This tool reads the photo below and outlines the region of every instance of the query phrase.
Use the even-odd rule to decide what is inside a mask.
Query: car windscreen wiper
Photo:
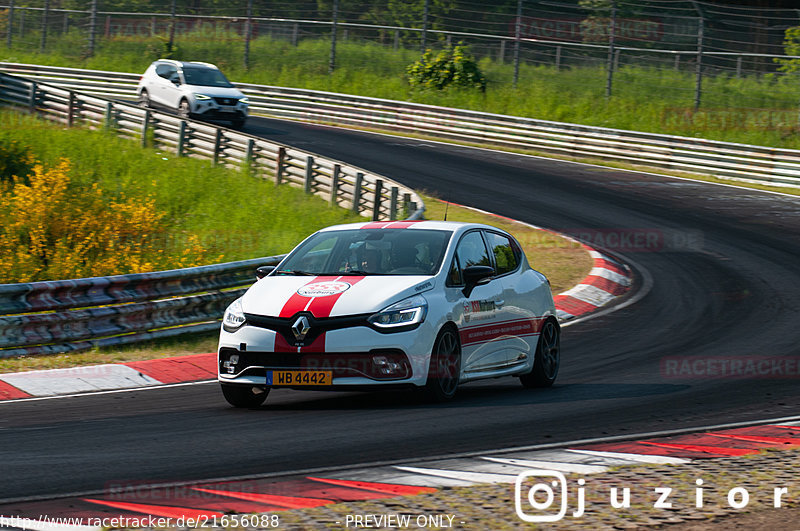
[[[360,276],[381,275],[385,275],[385,273],[375,272],[369,272],[362,270],[353,269],[346,271],[342,272],[332,273],[329,275],[353,276]]]
[[[308,276],[317,276],[317,274],[311,272],[300,270],[280,270],[273,273],[276,275],[287,275]]]

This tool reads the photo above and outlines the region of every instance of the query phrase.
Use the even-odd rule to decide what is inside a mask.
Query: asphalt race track
[[[102,489],[112,481],[177,481],[296,470],[321,466],[380,461],[794,415],[800,413],[800,389],[797,364],[800,356],[800,199],[722,186],[392,137],[265,119],[251,119],[246,131],[365,167],[445,198],[558,230],[601,229],[603,235],[643,232],[678,244],[618,253],[633,263],[640,282],[651,278],[653,286],[640,301],[620,310],[564,329],[561,373],[554,389],[530,391],[511,378],[466,385],[452,404],[430,406],[407,393],[371,394],[274,391],[260,410],[234,410],[225,403],[215,383],[70,398],[0,404],[0,451],[3,457],[0,499]],[[706,377],[678,378],[668,370],[685,357],[706,364],[707,359],[742,360],[769,355],[777,368],[794,369],[794,378],[767,373],[757,378]]]

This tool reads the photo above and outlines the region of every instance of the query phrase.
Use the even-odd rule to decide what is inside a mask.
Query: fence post
[[[31,82],[31,85],[29,97],[29,107],[31,111],[35,111],[37,102],[37,82]]]
[[[612,0],[611,5],[611,16],[609,24],[609,35],[607,61],[607,77],[605,94],[606,98],[610,98],[612,93],[612,89],[614,66],[614,46],[615,42],[616,20],[617,9],[616,2]]]
[[[47,28],[50,6],[50,0],[45,0],[44,4],[44,8],[42,18],[41,30],[40,53],[44,53],[45,52],[47,36]]]
[[[737,57],[736,66],[736,77],[737,79],[741,77],[742,69],[742,64],[743,58],[741,55]]]
[[[332,29],[331,34],[331,45],[329,61],[329,74],[332,74],[335,68],[336,41],[337,31],[338,7],[338,0],[334,0],[333,5]]]
[[[150,37],[152,37],[156,35],[156,17],[151,17],[150,20]]]
[[[382,194],[383,180],[377,179],[375,182],[375,193],[373,201],[373,208],[372,221],[378,221],[380,214],[380,208],[382,200]]]
[[[151,117],[151,112],[146,109],[143,117],[142,130],[141,143],[142,147],[147,147],[147,137],[148,129],[150,125]]]
[[[341,164],[334,164],[331,185],[330,197],[329,202],[332,206],[336,206],[338,203],[338,194],[341,168]]]
[[[72,127],[74,122],[75,104],[75,96],[74,92],[70,90],[68,94],[68,102],[67,125],[68,127]]]
[[[277,186],[281,184],[283,168],[285,160],[286,154],[286,148],[282,146],[278,148],[278,152],[276,157],[275,180],[275,185]]]
[[[363,182],[364,175],[363,172],[357,172],[354,186],[353,195],[352,211],[357,214],[360,213],[360,205]]]
[[[306,194],[312,193],[313,186],[314,182],[314,158],[311,156],[307,156],[306,161],[306,168],[304,184],[304,190]]]
[[[430,0],[425,0],[424,6],[423,17],[423,26],[421,36],[421,54],[424,54],[427,46],[427,35],[429,15],[430,5]]]
[[[174,48],[175,27],[176,17],[176,0],[171,0],[170,16],[169,37],[167,48],[167,50],[171,56]]]
[[[66,34],[69,30],[69,14],[66,10],[63,13],[63,20],[62,33]]]
[[[498,61],[501,64],[505,63],[504,62],[505,56],[506,50],[505,52],[506,46],[506,41],[505,39],[501,39],[500,44],[500,48],[499,52]]]
[[[294,23],[293,25],[292,32],[292,37],[291,41],[293,46],[296,47],[298,43],[298,36],[299,28],[298,23]]]
[[[97,15],[98,7],[97,0],[92,0],[91,7],[89,25],[88,55],[93,56],[95,51],[95,47],[97,30]]]
[[[513,62],[514,60],[514,69],[512,85],[515,89],[517,85],[519,76],[519,69],[521,37],[521,27],[522,5],[523,0],[517,0],[517,10],[515,24],[515,32],[514,55]]]
[[[397,205],[399,192],[399,188],[396,186],[391,187],[390,200],[390,208],[389,218],[392,222],[397,219]]]
[[[110,129],[114,127],[113,120],[113,115],[114,111],[113,106],[113,102],[110,101],[106,103],[105,112],[105,121],[104,125],[105,129]]]
[[[180,120],[180,126],[178,135],[177,154],[178,157],[182,157],[184,155],[185,139],[185,135],[187,126],[187,122],[184,120]]]
[[[6,40],[7,48],[11,48],[13,41],[13,29],[14,11],[15,5],[14,0],[10,0],[8,9],[7,28],[7,33]]]
[[[248,172],[251,172],[253,167],[254,161],[254,154],[255,142],[251,137],[247,141],[245,155],[245,165]]]
[[[20,14],[19,34],[20,38],[24,37],[25,23],[25,11],[21,11]]]
[[[246,17],[244,35],[245,40],[244,47],[244,56],[243,61],[245,70],[249,70],[249,64],[250,44],[252,29],[252,10],[253,0],[248,0],[247,4],[246,13]]]
[[[561,46],[557,46],[556,49],[556,53],[555,62],[556,70],[559,71],[561,66],[562,48]]]
[[[694,109],[696,111],[698,110],[701,102],[702,88],[702,70],[703,48],[704,26],[704,17],[696,3],[695,5],[700,15],[698,22],[697,51],[696,80],[695,86]]]
[[[213,164],[216,165],[219,163],[220,153],[222,145],[222,128],[216,128],[215,135],[214,143]]]
[[[397,51],[399,48],[400,34],[399,30],[395,30],[394,33],[393,47],[393,51]]]

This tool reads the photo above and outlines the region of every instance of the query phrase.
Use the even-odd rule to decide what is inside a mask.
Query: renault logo
[[[291,328],[296,340],[300,341],[304,339],[310,329],[310,325],[308,319],[304,316],[300,316],[294,323]]]

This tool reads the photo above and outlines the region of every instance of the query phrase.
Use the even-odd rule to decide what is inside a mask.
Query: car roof
[[[429,220],[401,220],[399,221],[377,221],[335,225],[319,230],[323,232],[354,229],[402,229],[425,230],[445,230],[451,232],[461,232],[475,228],[497,230],[503,232],[507,232],[485,224],[461,222]]]
[[[213,64],[205,62],[181,61],[169,59],[160,59],[155,62],[158,63],[162,63],[171,64],[177,67],[182,68],[186,66],[191,66],[195,67],[200,66],[218,70],[217,66]]]

